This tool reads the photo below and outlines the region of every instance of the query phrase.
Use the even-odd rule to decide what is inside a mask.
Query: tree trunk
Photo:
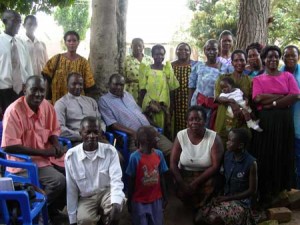
[[[96,84],[100,89],[102,93],[106,93],[108,78],[114,73],[122,73],[123,63],[126,51],[126,22],[127,0],[92,0],[92,10],[91,29],[90,52],[90,61],[96,82]]]
[[[268,31],[268,21],[270,5],[270,0],[240,0],[239,19],[238,24],[236,49],[245,49],[249,44],[254,42],[258,42],[264,45],[268,44],[267,43]]]

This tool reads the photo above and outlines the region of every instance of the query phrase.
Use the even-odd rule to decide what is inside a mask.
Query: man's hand
[[[59,158],[64,155],[67,151],[67,147],[65,146],[59,145],[55,145],[57,146],[54,146],[56,150],[55,158]]]
[[[119,219],[121,211],[121,205],[116,203],[113,203],[112,206],[112,208],[109,215],[107,215],[103,221],[104,225],[110,225],[113,221],[117,221]]]
[[[45,150],[41,150],[42,154],[46,157],[52,157],[52,156],[56,158],[60,158],[67,150],[65,149],[67,148],[60,145],[56,145],[58,146],[53,146],[50,148]]]

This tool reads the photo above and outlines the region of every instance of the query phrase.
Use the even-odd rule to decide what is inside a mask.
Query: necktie
[[[12,80],[13,90],[18,94],[21,92],[23,83],[21,76],[21,72],[20,65],[21,67],[19,55],[15,38],[12,38],[11,43],[11,54],[12,72]]]

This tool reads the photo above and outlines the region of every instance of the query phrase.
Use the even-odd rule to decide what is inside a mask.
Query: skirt
[[[261,199],[267,198],[271,199],[284,190],[290,190],[295,183],[294,148],[294,130],[293,119],[291,109],[287,108],[285,109],[263,110],[258,112],[258,115],[263,132],[253,132],[252,144],[249,152],[257,159],[258,169],[258,190]]]

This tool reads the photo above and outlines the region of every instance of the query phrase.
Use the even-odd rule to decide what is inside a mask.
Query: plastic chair
[[[107,139],[111,145],[114,145],[114,138],[115,140],[113,133],[109,132],[105,132],[105,135]]]
[[[0,206],[1,212],[0,223],[10,224],[10,217],[6,202],[8,200],[16,200],[19,202],[21,211],[21,216],[18,217],[18,222],[24,225],[29,225],[38,224],[39,215],[42,214],[44,225],[48,224],[47,202],[46,196],[36,191],[36,198],[41,200],[33,203],[31,208],[29,203],[29,199],[28,195],[26,191],[0,191]],[[37,167],[34,163],[28,162],[23,162],[13,161],[1,158],[0,159],[0,165],[7,167],[12,167],[26,169],[28,174],[28,178],[11,174],[8,174],[14,181],[26,183],[31,183],[37,186],[40,186],[38,179],[38,171]],[[4,151],[1,149],[2,153]]]
[[[61,145],[66,145],[67,146],[67,150],[68,149],[72,148],[72,144],[70,140],[68,138],[62,137],[58,137],[58,140]]]
[[[129,141],[129,137],[128,137],[127,133],[124,132],[119,130],[114,130],[113,133],[114,133],[116,137],[121,137],[122,139],[122,146],[117,145],[116,147],[122,154],[124,158],[125,162],[125,166],[127,169],[128,161],[129,163],[129,158],[131,153],[128,148]],[[157,131],[161,134],[163,133],[163,129],[161,128],[157,128]]]

